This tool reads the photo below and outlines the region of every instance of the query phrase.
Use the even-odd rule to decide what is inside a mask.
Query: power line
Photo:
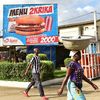
[[[96,14],[100,14],[100,13],[96,13]]]
[[[61,22],[63,22],[75,19],[88,15],[94,12],[92,12],[82,15],[71,18],[60,21]]]

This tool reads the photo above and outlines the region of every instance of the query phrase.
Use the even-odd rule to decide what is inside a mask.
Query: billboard
[[[46,45],[50,44],[53,45],[57,45],[58,43],[58,27],[57,8],[57,4],[19,4],[17,5],[4,5],[3,8],[3,33],[4,45]]]

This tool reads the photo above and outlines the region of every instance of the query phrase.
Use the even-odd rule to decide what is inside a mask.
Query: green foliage
[[[47,55],[45,54],[39,54],[40,60],[48,60]]]
[[[54,73],[54,77],[57,78],[65,77],[66,73],[66,71],[62,70],[55,70]]]
[[[33,53],[29,53],[31,54],[27,54],[26,59],[27,62],[29,62],[32,58],[34,55]]]
[[[39,54],[40,60],[48,60],[48,59],[46,54]],[[27,54],[26,59],[28,62],[31,60],[34,55],[33,53],[29,53],[31,54]]]
[[[73,60],[70,58],[66,58],[64,61],[64,65],[67,66],[68,66],[68,64]]]
[[[28,73],[25,77],[24,75],[25,69],[26,71],[27,63],[18,63],[4,62],[0,62],[0,80],[6,80],[21,81],[31,81],[31,71],[30,69]],[[41,79],[42,81],[50,79],[54,76],[53,74],[54,70],[54,66],[53,62],[49,61],[41,61],[42,70],[41,71]]]
[[[41,63],[41,80],[43,81],[48,80],[54,78],[54,67],[55,69],[54,64],[52,61],[45,60],[42,60]]]
[[[15,63],[5,62],[1,62],[0,65],[0,79],[3,80],[24,80],[22,79],[24,76],[24,72],[26,68],[26,65],[28,64],[24,63]]]

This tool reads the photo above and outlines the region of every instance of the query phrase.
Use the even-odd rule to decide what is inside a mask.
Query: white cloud
[[[68,13],[69,11],[68,10],[64,10],[63,13]]]
[[[91,6],[87,5],[89,6],[82,7],[84,8],[79,7],[76,9],[79,13],[83,13],[86,12],[84,13],[89,12],[87,13],[95,11],[95,8]]]
[[[83,10],[83,9],[79,7],[80,8],[75,9],[79,12],[82,12]]]
[[[100,8],[100,4],[99,0],[0,0],[0,27],[2,27],[1,23],[4,21],[2,21],[3,13],[2,14],[3,7],[2,9],[4,3],[5,4],[38,4],[43,3],[41,4],[46,3],[52,3],[50,4],[55,3],[59,4],[58,5],[58,19],[59,23],[58,21],[59,24],[65,22],[67,25],[67,21],[65,20],[72,18],[72,17],[76,17],[82,14],[84,14],[92,11],[96,9],[96,10],[100,11],[98,9]],[[94,5],[96,6],[91,6],[91,5],[93,1],[98,2]],[[79,18],[78,20],[80,20]]]
[[[95,8],[91,6],[87,6],[83,8],[84,11],[89,12],[95,11]]]

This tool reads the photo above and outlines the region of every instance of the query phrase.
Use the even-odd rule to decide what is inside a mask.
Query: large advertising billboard
[[[19,4],[17,5],[4,5],[3,8],[3,33],[4,45],[46,45],[50,44],[53,45],[57,45],[58,43],[58,21],[57,8],[57,4]]]

